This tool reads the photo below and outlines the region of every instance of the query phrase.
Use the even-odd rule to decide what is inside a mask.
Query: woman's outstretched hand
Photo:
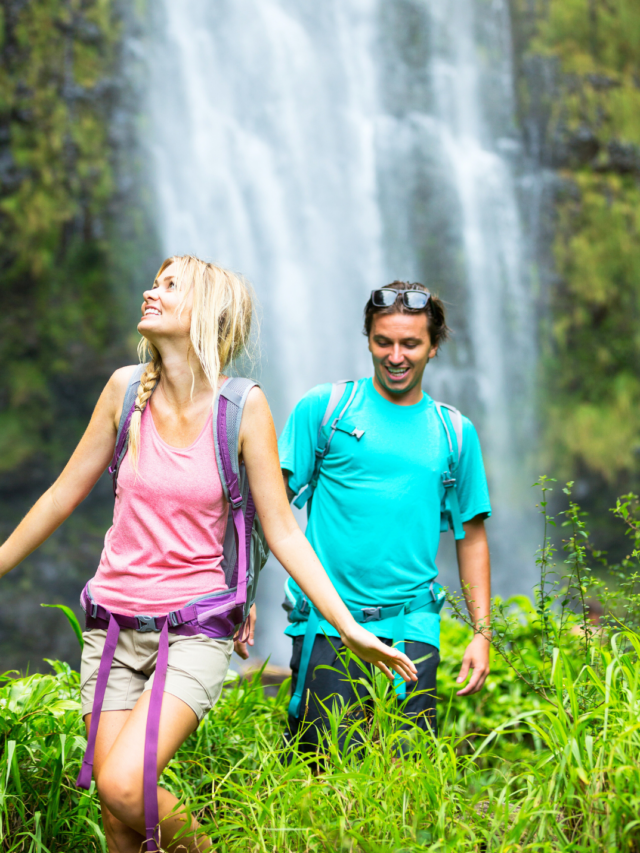
[[[406,682],[417,681],[417,670],[415,665],[405,654],[394,648],[386,645],[372,633],[356,623],[348,637],[343,637],[343,641],[348,648],[364,661],[374,664],[392,681],[394,676],[390,670],[395,670]]]

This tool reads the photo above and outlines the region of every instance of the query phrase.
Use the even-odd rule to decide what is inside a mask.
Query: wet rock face
[[[592,128],[583,125],[573,132],[566,133],[566,155],[564,159],[566,164],[575,168],[589,164],[593,162],[599,153],[601,146],[600,142],[597,137]]]

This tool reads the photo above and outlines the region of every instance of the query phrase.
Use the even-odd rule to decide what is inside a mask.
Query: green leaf
[[[79,642],[81,649],[84,647],[84,641],[81,627],[76,616],[70,608],[64,605],[58,604],[41,604],[42,607],[56,608],[61,610],[65,615]]]

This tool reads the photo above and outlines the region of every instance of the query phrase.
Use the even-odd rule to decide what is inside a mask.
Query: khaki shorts
[[[185,636],[169,633],[168,666],[164,690],[185,702],[195,713],[199,722],[217,701],[221,693],[233,649],[233,641],[229,639],[212,639],[202,634]],[[130,629],[121,629],[106,689],[103,710],[131,710],[144,691],[152,689],[160,634],[155,632],[143,633]],[[101,628],[83,632],[84,642],[81,663],[81,699],[83,716],[92,712],[93,702],[98,670],[107,632]]]

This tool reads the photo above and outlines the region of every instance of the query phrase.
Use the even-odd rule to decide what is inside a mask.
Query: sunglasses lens
[[[404,303],[407,308],[416,310],[423,309],[427,304],[430,294],[426,292],[413,290],[414,291],[405,291],[404,295]]]
[[[397,297],[397,293],[395,290],[385,289],[380,289],[372,291],[372,302],[375,307],[391,307],[395,302]]]

